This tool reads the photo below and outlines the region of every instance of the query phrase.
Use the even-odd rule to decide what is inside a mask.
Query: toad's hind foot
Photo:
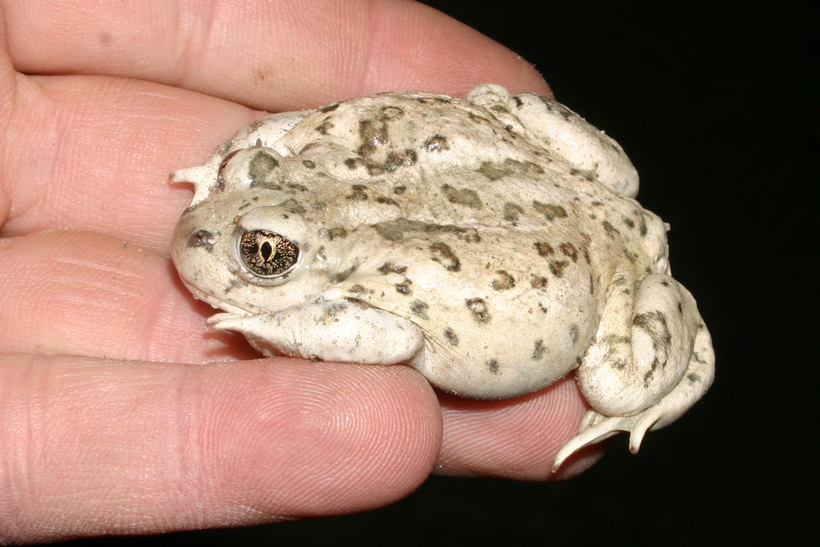
[[[651,407],[639,415],[626,417],[606,417],[592,410],[587,412],[582,421],[578,434],[563,446],[557,454],[551,466],[551,471],[556,472],[568,457],[584,447],[597,443],[623,431],[630,433],[629,449],[633,454],[638,452],[645,433],[661,418],[661,411],[652,412],[655,407]]]
[[[579,433],[560,449],[551,467],[552,472],[556,472],[568,457],[580,449],[608,438],[622,431],[630,433],[629,448],[633,454],[638,452],[646,431],[659,429],[672,423],[689,409],[706,391],[714,379],[714,365],[715,359],[709,334],[702,322],[697,329],[691,359],[683,380],[669,393],[655,404],[632,416],[605,416],[593,410],[588,411],[584,417],[579,428]]]

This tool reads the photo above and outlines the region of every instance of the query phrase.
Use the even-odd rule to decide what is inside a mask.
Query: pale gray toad
[[[196,195],[176,227],[172,253],[179,275],[195,297],[225,311],[208,319],[212,328],[239,331],[263,354],[363,363],[409,363],[441,390],[472,398],[510,398],[540,390],[577,369],[577,382],[591,407],[576,436],[558,453],[553,470],[575,451],[620,431],[631,431],[630,449],[636,452],[646,431],[666,426],[688,410],[710,385],[715,369],[710,337],[690,293],[670,276],[665,223],[637,203],[638,175],[618,144],[559,103],[535,94],[510,95],[504,87],[482,84],[462,99],[422,92],[386,93],[333,104],[318,110],[276,115],[257,121],[220,148],[205,165],[174,172],[172,181],[194,183]]]

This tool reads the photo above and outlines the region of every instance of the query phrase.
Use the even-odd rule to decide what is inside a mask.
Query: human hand
[[[419,3],[396,0],[378,2],[310,0],[222,3],[153,1],[93,4],[10,0],[2,2],[6,51],[0,57],[0,220],[0,541],[31,542],[101,534],[151,533],[358,512],[388,504],[412,492],[431,473],[547,480],[553,455],[574,433],[586,408],[571,378],[531,396],[505,401],[471,401],[438,394],[410,367],[317,363],[256,357],[241,337],[206,330],[204,319],[215,311],[193,299],[179,282],[168,255],[174,223],[191,200],[191,189],[166,183],[169,171],[201,163],[218,145],[266,111],[297,110],[391,89],[421,89],[459,95],[481,82],[501,83],[514,91],[550,92],[540,76],[522,59],[478,33]],[[591,466],[596,452],[586,452],[565,465],[561,477]]]

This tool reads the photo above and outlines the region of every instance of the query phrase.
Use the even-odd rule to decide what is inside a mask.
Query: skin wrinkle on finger
[[[3,47],[0,50],[0,90],[4,99],[0,104],[0,119],[5,123],[16,102],[16,82],[17,76],[10,56],[7,49],[8,39],[5,12],[1,5],[0,8],[0,43]]]
[[[370,366],[319,364],[307,370],[291,362],[271,360],[248,362],[239,371],[229,365],[198,367],[60,357],[8,356],[0,374],[0,448],[0,485],[7,494],[0,499],[0,538],[27,532],[42,540],[89,534],[167,531],[205,526],[251,524],[275,519],[336,514],[373,508],[375,491],[378,505],[402,497],[420,485],[433,465],[441,433],[441,421],[433,391],[406,367],[391,367],[378,373]]]
[[[416,88],[458,94],[489,78],[516,91],[550,92],[543,80],[528,63],[499,44],[428,6],[405,0],[368,1],[282,0],[275,2],[141,2],[138,9],[128,4],[102,4],[89,11],[42,1],[8,2],[6,9],[10,22],[10,45],[17,70],[45,74],[109,74],[174,85],[180,83],[188,89],[236,101],[254,108],[278,111],[317,107],[340,99],[387,90]],[[65,19],[69,16],[75,28],[88,28],[89,33],[65,35]]]
[[[14,193],[20,188],[30,189],[32,181],[45,180],[52,180],[54,171],[54,160],[57,156],[57,119],[54,113],[54,104],[37,82],[25,76],[14,73],[15,77],[10,81],[3,81],[4,89],[0,90],[8,97],[13,97],[13,101],[5,102],[6,110],[4,116],[3,132],[0,136],[0,192],[5,199],[5,203],[0,203],[0,236],[4,236],[7,223],[12,219],[35,208],[39,197],[36,193],[32,198],[21,204]]]
[[[441,398],[445,429],[445,434],[436,474],[466,477],[490,477],[516,480],[543,481],[565,480],[588,468],[591,462],[575,465],[575,457],[555,474],[550,471],[551,460],[564,443],[576,434],[577,425],[589,407],[581,397],[573,377],[569,376],[539,392],[514,399],[491,401],[478,401],[447,396]],[[599,446],[583,454],[593,454],[593,461],[597,461],[603,453]],[[551,424],[550,429],[542,426],[547,423]]]

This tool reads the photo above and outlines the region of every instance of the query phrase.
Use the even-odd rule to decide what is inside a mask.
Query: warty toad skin
[[[630,432],[630,449],[636,452],[646,431],[670,424],[702,397],[714,377],[714,357],[710,337],[690,293],[670,276],[665,223],[637,203],[638,175],[618,144],[559,103],[532,93],[513,95],[499,85],[481,85],[462,98],[415,91],[385,93],[333,104],[317,110],[272,115],[241,131],[202,166],[175,171],[172,181],[194,183],[196,195],[175,229],[172,255],[182,280],[195,297],[225,311],[208,319],[211,328],[239,331],[264,355],[285,355],[309,359],[413,366],[439,389],[465,397],[487,399],[516,397],[543,389],[575,370],[578,384],[591,407],[576,436],[557,454],[553,470],[576,450],[624,430]]]

